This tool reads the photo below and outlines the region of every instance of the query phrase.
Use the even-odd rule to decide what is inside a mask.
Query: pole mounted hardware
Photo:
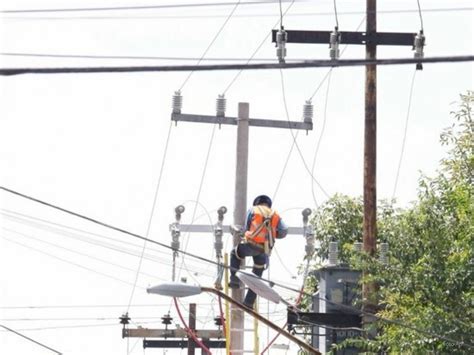
[[[169,229],[171,233],[172,240],[171,243],[171,247],[173,250],[173,258],[172,277],[172,281],[175,281],[176,275],[176,261],[180,247],[180,240],[181,230],[180,225],[181,217],[185,210],[185,207],[182,205],[180,205],[175,208],[175,222],[170,225]]]

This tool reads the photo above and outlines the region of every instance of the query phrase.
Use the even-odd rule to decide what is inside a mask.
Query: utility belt
[[[245,242],[249,244],[257,247],[261,249],[265,254],[270,255],[271,253],[271,249],[268,244],[270,244],[266,241],[262,244],[263,243],[258,243],[249,238],[245,238]]]

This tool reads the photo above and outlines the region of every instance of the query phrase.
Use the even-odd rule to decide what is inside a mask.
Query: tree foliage
[[[427,335],[402,326],[381,322],[379,335],[372,342],[354,338],[351,344],[359,344],[364,349],[383,348],[384,352],[410,354],[433,353],[465,354],[474,353],[474,143],[474,126],[471,115],[474,98],[473,92],[462,95],[459,109],[452,113],[454,124],[443,131],[440,138],[441,144],[448,147],[447,156],[441,160],[439,169],[434,177],[421,176],[419,181],[418,198],[411,207],[403,210],[394,210],[388,202],[380,202],[378,208],[378,241],[388,241],[390,248],[390,264],[382,265],[370,257],[357,258],[351,248],[354,241],[362,241],[362,199],[337,195],[326,202],[317,212],[313,222],[321,247],[317,255],[318,259],[327,258],[327,247],[329,242],[337,239],[341,249],[340,259],[368,272],[379,284],[379,301],[382,306],[379,315],[389,319],[397,320],[436,335]],[[455,339],[454,343],[438,336]]]

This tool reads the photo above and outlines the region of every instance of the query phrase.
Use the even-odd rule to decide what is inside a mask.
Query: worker
[[[288,228],[277,213],[271,209],[272,205],[272,200],[267,195],[258,195],[253,202],[253,207],[249,210],[247,214],[242,242],[234,248],[231,253],[231,273],[229,287],[234,288],[240,288],[241,284],[235,272],[240,268],[241,261],[245,259],[245,257],[249,256],[253,257],[253,265],[252,272],[256,275],[260,277],[268,264],[270,254],[276,239],[280,239],[286,236]],[[252,309],[256,298],[255,293],[249,289],[244,300],[244,305]]]

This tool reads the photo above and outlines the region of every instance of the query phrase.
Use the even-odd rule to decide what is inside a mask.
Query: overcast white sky
[[[188,73],[143,73],[135,74],[31,75],[1,78],[0,181],[5,186],[145,236],[170,124],[172,91],[178,89]],[[0,322],[66,354],[127,354],[127,342],[123,340],[117,318],[128,308],[142,244],[132,238],[1,192],[2,223],[0,256],[1,268]],[[190,57],[200,56],[233,7],[231,6],[110,12],[2,14],[1,53],[14,53]],[[330,196],[337,193],[359,196],[362,192],[364,73],[363,68],[334,69],[331,79],[326,117],[324,113],[327,81],[315,95],[315,129],[307,135],[300,132],[297,140],[307,164],[311,167],[315,148],[327,118],[313,174]],[[459,94],[473,88],[473,63],[427,65],[416,76],[404,155],[396,197],[402,207],[415,199],[419,172],[432,175],[445,151],[438,143],[440,131],[452,122],[449,115]],[[301,208],[315,207],[310,177],[295,149],[291,156],[277,195],[273,196],[293,139],[288,130],[251,128],[248,201],[261,192],[275,197],[275,207],[292,227],[301,225]],[[168,226],[174,219],[173,208],[182,203],[187,207],[182,222],[191,223],[213,127],[182,122],[173,126],[149,238],[170,244]],[[383,67],[378,69],[378,197],[391,198],[401,149],[414,65]],[[427,43],[426,56],[465,55],[473,54],[472,1],[421,1]],[[195,223],[215,223],[217,207],[224,205],[230,209],[225,222],[231,223],[234,193],[235,157],[235,126],[225,126],[216,130],[200,194]],[[248,58],[278,19],[278,3],[239,7],[206,56],[210,57]],[[228,91],[228,116],[236,116],[238,102],[250,103],[250,117],[286,120],[279,71],[245,71]],[[171,279],[171,256],[168,250],[148,245],[130,311],[134,325],[162,328],[160,317],[170,309],[170,300],[144,292],[146,287]],[[184,88],[184,113],[215,114],[215,99],[234,77],[235,72],[194,73]],[[296,2],[283,21],[286,29],[331,30],[335,24],[332,0]],[[284,75],[290,119],[300,120],[303,105],[319,85],[329,69],[285,70]],[[301,281],[293,278],[304,255],[304,238],[293,235],[277,244],[269,277],[297,288]],[[173,64],[193,62],[16,57],[1,55],[1,67],[34,67]],[[378,14],[378,31],[416,32],[421,28],[415,0],[378,1],[378,11],[413,10],[413,12]],[[41,8],[99,7],[137,4],[123,0],[104,1],[2,0],[1,10]],[[364,18],[365,1],[337,1],[340,30],[354,31]],[[52,353],[11,333],[0,331],[1,354],[48,354]],[[187,257],[180,274],[191,283],[212,284],[215,268]],[[184,308],[191,302],[198,302],[199,328],[214,328],[215,300],[207,295],[183,300]],[[195,234],[183,240],[183,248],[212,260],[213,236]],[[327,59],[329,49],[324,45],[288,45],[288,58]],[[412,57],[411,47],[379,47],[378,58]],[[279,324],[285,321],[285,308],[270,306],[270,318]],[[275,58],[275,49],[268,39],[255,57]],[[364,58],[364,47],[352,46],[344,53],[344,58]],[[130,340],[128,353],[142,354],[141,341]],[[176,3],[163,0],[142,0],[139,5]],[[323,202],[327,197],[315,186],[317,203]],[[261,347],[267,342],[267,330],[261,329]],[[161,354],[164,350],[150,349],[146,353]],[[174,307],[170,310],[175,322],[179,323]],[[427,11],[457,7],[456,11]],[[228,252],[232,240],[226,236]],[[295,295],[281,291],[285,298]],[[53,307],[27,309],[14,307]]]

